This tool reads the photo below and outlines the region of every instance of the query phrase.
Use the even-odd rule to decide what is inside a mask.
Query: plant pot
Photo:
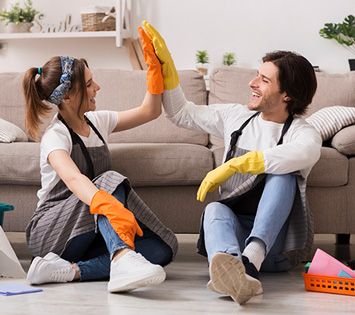
[[[9,22],[7,26],[7,31],[10,33],[29,33],[30,31],[30,29],[33,25],[33,23],[29,22],[24,22],[17,25],[16,23],[10,22]]]
[[[196,67],[197,71],[201,72],[203,75],[207,75],[208,73],[208,69],[207,65],[203,64],[197,64]]]

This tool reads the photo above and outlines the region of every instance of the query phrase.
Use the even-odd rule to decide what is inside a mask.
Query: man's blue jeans
[[[83,281],[105,278],[109,277],[110,273],[110,266],[113,255],[118,250],[124,248],[131,248],[125,243],[124,243],[114,230],[106,217],[102,215],[98,215],[98,228],[101,233],[96,233],[92,231],[78,236],[73,239],[64,251],[60,258],[62,258],[76,264],[79,268],[80,280]],[[154,264],[158,264],[164,266],[171,262],[172,258],[172,250],[160,237],[147,228],[140,224],[143,231],[143,237],[136,235],[135,240],[135,251],[142,254],[147,260]],[[125,205],[126,196],[124,187],[121,183],[112,195]]]
[[[218,202],[209,203],[205,210],[203,223],[204,229],[205,245],[209,261],[216,252],[222,252],[234,255],[240,259],[243,251],[252,238],[257,238],[263,241],[266,246],[266,257],[261,267],[261,271],[286,271],[292,268],[291,264],[282,253],[288,229],[289,219],[296,193],[296,176],[288,174],[284,175],[274,175],[268,174],[266,178],[265,186],[258,207],[256,215],[249,215],[235,214],[230,208],[223,204]]]

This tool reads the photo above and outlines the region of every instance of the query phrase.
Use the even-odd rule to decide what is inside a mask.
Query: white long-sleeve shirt
[[[283,144],[276,146],[281,135],[283,124],[263,120],[263,118],[259,115],[251,120],[244,130],[237,143],[238,147],[251,151],[262,151],[264,157],[265,173],[274,174],[285,174],[299,172],[305,180],[310,172],[313,165],[319,160],[322,140],[318,132],[302,118],[295,117],[289,129],[283,139]],[[163,96],[163,103],[166,115],[171,121],[181,127],[205,132],[224,139],[225,149],[223,161],[225,159],[229,146],[231,134],[238,129],[251,116],[255,113],[249,110],[246,105],[232,104],[196,105],[192,102],[187,101],[180,86],[172,90],[165,90]]]

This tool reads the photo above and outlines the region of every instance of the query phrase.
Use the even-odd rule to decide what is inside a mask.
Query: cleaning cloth
[[[44,291],[40,288],[36,288],[29,286],[16,283],[8,283],[0,285],[0,295],[7,296],[13,295],[30,293]]]
[[[341,271],[345,272],[349,276],[352,278],[355,278],[355,272],[339,261],[330,255],[318,248],[313,258],[310,266],[308,272],[308,274],[320,275],[337,277]]]

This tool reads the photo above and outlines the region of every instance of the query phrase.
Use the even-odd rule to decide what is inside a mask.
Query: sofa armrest
[[[341,153],[345,155],[355,155],[355,125],[351,125],[346,127],[342,129],[334,135],[331,141],[331,146]]]

